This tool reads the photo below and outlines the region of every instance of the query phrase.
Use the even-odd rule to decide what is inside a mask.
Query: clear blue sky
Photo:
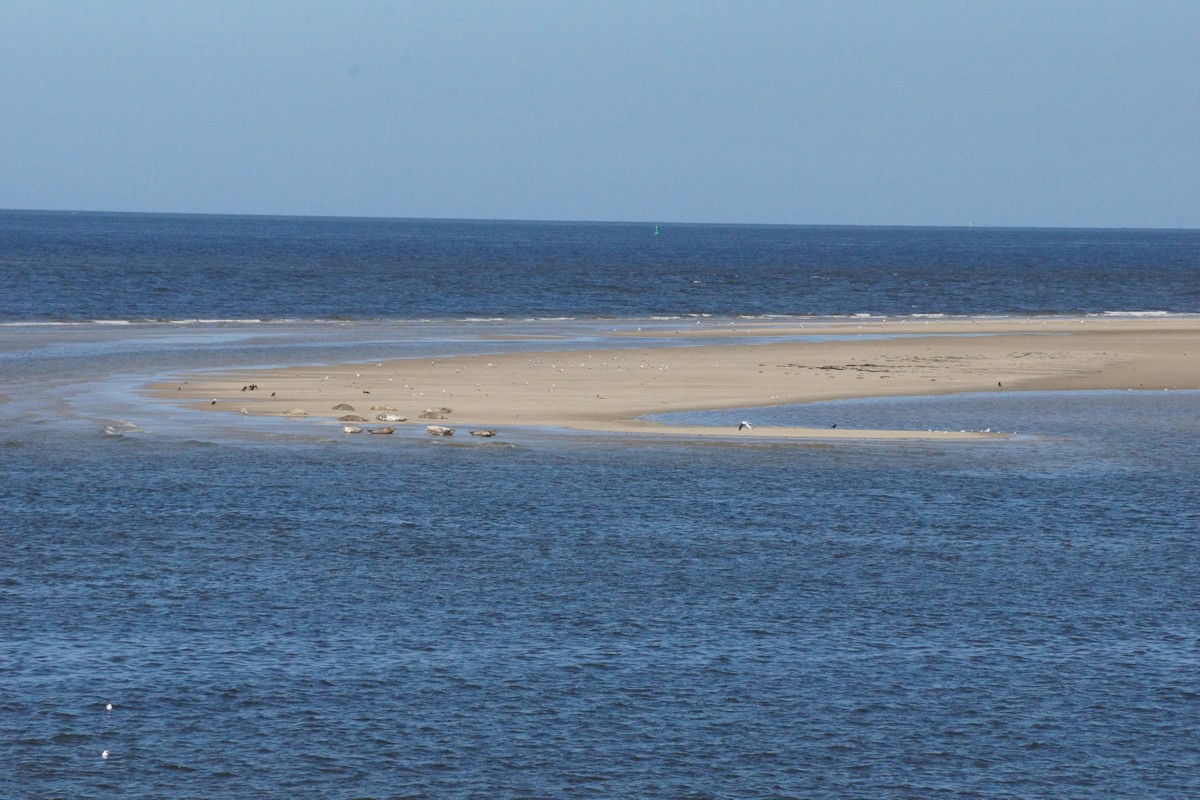
[[[0,13],[0,208],[477,218],[843,224],[1200,227],[1200,1],[821,2],[608,0],[368,2],[107,0],[100,2],[1,0]]]

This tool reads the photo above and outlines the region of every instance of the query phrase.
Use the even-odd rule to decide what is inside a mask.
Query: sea
[[[347,437],[318,422],[196,412],[144,394],[148,382],[205,370],[586,348],[624,331],[707,330],[758,321],[1200,315],[1200,231],[843,227],[303,218],[0,211],[0,798],[1200,798],[1200,392],[1171,391],[982,394],[852,401],[664,416],[717,427],[747,417],[775,424],[1010,430],[1014,438],[981,442],[788,442],[587,434],[545,428],[507,429],[494,440],[433,439],[414,427],[390,437]]]

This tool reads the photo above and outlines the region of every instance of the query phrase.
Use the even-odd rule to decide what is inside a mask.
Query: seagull
[[[101,758],[107,760],[109,757],[109,751],[106,749],[101,752]]]
[[[113,706],[111,702],[110,702],[106,704],[105,709],[108,712],[112,712],[113,708]]]
[[[747,421],[742,421],[738,428],[739,431],[743,429],[752,429],[752,425]]]

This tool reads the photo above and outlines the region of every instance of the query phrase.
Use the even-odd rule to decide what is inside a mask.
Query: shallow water
[[[279,422],[252,433],[138,398],[134,376],[159,373],[177,359],[252,358],[280,362],[310,349],[306,333],[271,341],[189,335],[173,350],[154,338],[59,342],[48,355],[14,359],[32,380],[15,386],[0,447],[0,499],[7,530],[0,556],[0,736],[11,745],[0,775],[16,796],[131,797],[309,794],[345,796],[932,797],[1187,796],[1197,789],[1200,635],[1196,392],[1045,394],[848,402],[749,411],[761,422],[1018,429],[1018,439],[986,443],[702,444],[518,430],[496,442],[439,442],[420,437],[335,437],[311,422]],[[13,410],[56,397],[67,414],[14,424]],[[85,371],[43,382],[46,364],[60,359]],[[378,352],[349,334],[332,351]]]

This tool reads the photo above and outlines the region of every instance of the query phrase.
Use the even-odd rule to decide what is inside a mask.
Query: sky
[[[860,1],[470,0],[311,2],[305,0],[0,0],[0,208],[389,217],[805,224],[1200,228],[1200,1],[1014,0],[979,2]]]

